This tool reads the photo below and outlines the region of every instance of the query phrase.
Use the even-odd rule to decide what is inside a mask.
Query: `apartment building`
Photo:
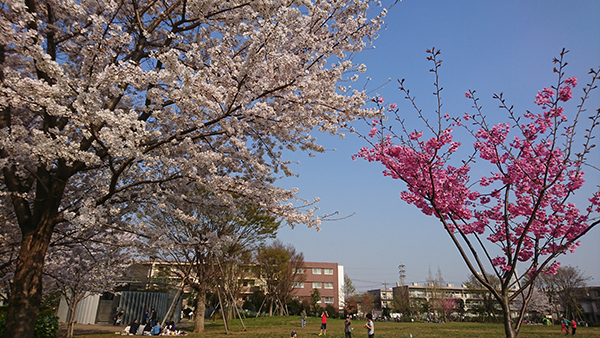
[[[467,288],[465,285],[457,286],[450,284],[434,287],[425,283],[416,283],[416,282],[409,285],[398,285],[392,289],[393,297],[398,297],[405,300],[414,300],[422,302],[434,297],[434,292],[436,297],[452,298],[458,300],[462,300],[466,310],[470,309],[474,306],[481,303],[481,291]]]
[[[304,262],[302,267],[297,268],[296,273],[302,276],[303,281],[295,282],[293,296],[301,298],[310,297],[314,289],[318,289],[321,297],[319,305],[324,308],[330,305],[337,309],[343,308],[344,302],[343,286],[344,284],[344,268],[336,263],[314,262]]]
[[[374,303],[374,310],[376,314],[381,314],[384,309],[393,309],[393,299],[394,295],[393,293],[393,289],[375,289],[366,291],[373,297]]]

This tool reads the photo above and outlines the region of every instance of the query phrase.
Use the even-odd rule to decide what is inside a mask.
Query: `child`
[[[371,312],[370,314],[369,312],[366,316],[368,320],[366,324],[364,326],[368,331],[368,338],[374,338],[374,325]]]
[[[345,338],[352,338],[351,333],[352,329],[351,327],[351,323],[350,316],[348,316],[346,317],[345,326]]]
[[[321,316],[322,320],[321,326],[321,330],[319,334],[319,336],[324,335],[326,335],[326,331],[327,321],[328,314],[325,310],[325,312],[323,312]]]
[[[564,331],[562,330],[566,331],[566,335],[569,335],[569,331],[570,321],[568,320],[563,316],[561,320],[561,333]]]

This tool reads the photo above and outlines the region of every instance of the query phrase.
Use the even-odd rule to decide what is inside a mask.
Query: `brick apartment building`
[[[318,289],[321,296],[321,301],[319,305],[324,308],[329,305],[333,306],[336,309],[341,309],[344,304],[344,296],[343,292],[344,278],[344,267],[335,263],[313,262],[304,262],[303,266],[297,270],[297,274],[302,274],[304,281],[295,283],[293,297],[310,297],[314,289]]]

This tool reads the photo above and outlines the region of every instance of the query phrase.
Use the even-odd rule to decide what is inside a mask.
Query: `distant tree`
[[[491,318],[495,321],[499,321],[497,316],[499,304],[490,291],[484,287],[476,277],[472,275],[470,275],[464,284],[471,293],[477,295],[477,304],[472,306],[471,311],[472,312],[480,316],[484,321]],[[500,282],[496,276],[492,275],[486,277],[490,284],[499,286]]]
[[[354,295],[349,298],[345,298],[344,310],[348,315],[353,314],[357,314],[358,312],[358,304],[357,297],[358,296]]]
[[[329,304],[327,306],[326,304],[325,310],[329,315],[330,316],[334,316],[339,312],[332,306],[334,305]]]
[[[585,295],[586,282],[592,278],[586,275],[576,267],[566,266],[558,268],[556,275],[543,275],[538,281],[538,286],[549,298],[551,303],[557,303],[561,305],[565,316],[569,318],[582,318],[583,315],[581,307],[577,300]]]
[[[416,311],[411,305],[411,301],[408,292],[408,288],[404,287],[400,289],[400,291],[395,294],[392,301],[393,308],[395,312],[401,313],[406,316],[412,315]]]
[[[451,313],[455,310],[457,303],[455,298],[448,298],[444,297],[436,300],[437,306],[440,310],[442,315],[442,320],[444,321],[448,321],[448,319]]]
[[[546,314],[552,314],[553,309],[546,294],[539,288],[536,286],[529,302],[527,305],[527,312],[533,315],[537,321],[541,321],[542,317],[543,319]],[[523,301],[522,297],[517,297],[514,302],[515,309],[519,309]]]
[[[461,320],[463,319],[466,312],[466,305],[464,299],[460,298],[458,300],[457,298],[456,304],[455,311]]]
[[[366,292],[359,295],[359,299],[360,309],[363,314],[367,314],[372,312],[374,310],[375,306],[374,302],[374,298],[370,293]]]
[[[297,252],[292,244],[285,245],[281,241],[277,240],[269,244],[261,246],[256,253],[255,257],[261,276],[266,282],[265,289],[267,298],[269,302],[269,315],[273,315],[273,309],[278,310],[279,315],[286,315],[287,311],[285,307],[288,298],[290,298],[294,290],[294,283],[303,282],[306,275],[299,273],[299,269],[303,266],[304,258],[302,252]]]
[[[425,296],[432,308],[433,312],[441,314],[445,321],[447,301],[446,300],[446,292],[443,288],[446,284],[442,276],[441,270],[439,266],[435,277],[431,274],[431,269],[429,269],[429,274],[426,280]]]
[[[346,274],[344,274],[344,284],[343,291],[345,299],[347,299],[351,298],[354,294],[356,290],[354,286],[353,285],[352,281],[348,275]]]
[[[321,301],[321,297],[320,292],[318,289],[314,288],[312,292],[310,297],[312,304],[312,310],[314,315],[317,316],[320,314],[321,310],[319,303]]]
[[[266,297],[263,291],[261,290],[255,290],[248,298],[243,304],[243,308],[251,311],[258,312],[260,308],[264,303]]]
[[[288,298],[286,302],[287,310],[288,308],[289,315],[299,315],[301,311],[302,306],[301,304],[301,300],[299,299],[292,298]]]
[[[434,311],[434,308],[430,300],[424,299],[420,304],[421,312],[427,315],[427,316]]]

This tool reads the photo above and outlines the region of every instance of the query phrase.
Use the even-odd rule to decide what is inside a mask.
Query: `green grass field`
[[[234,337],[255,338],[282,338],[289,337],[292,330],[298,331],[298,338],[319,338],[320,318],[308,318],[307,327],[300,329],[300,318],[293,317],[249,318],[244,321],[246,332],[242,327],[238,319],[230,321],[230,334],[226,334],[222,321],[214,323],[208,321],[204,333],[187,335],[187,337],[220,338]],[[411,323],[375,322],[375,338],[393,338],[410,337],[410,333],[415,338],[431,338],[436,337],[449,338],[496,337],[504,337],[503,325],[499,324],[461,323],[433,324],[429,323]],[[540,338],[564,336],[559,326],[524,325],[518,338]],[[329,318],[328,321],[326,338],[344,338],[344,320]],[[600,338],[600,327],[578,327],[576,337]],[[367,338],[366,329],[362,328],[364,322],[355,320],[352,324],[353,330],[352,338]],[[111,334],[99,334],[80,336],[75,337],[96,338],[119,337],[113,333]]]

